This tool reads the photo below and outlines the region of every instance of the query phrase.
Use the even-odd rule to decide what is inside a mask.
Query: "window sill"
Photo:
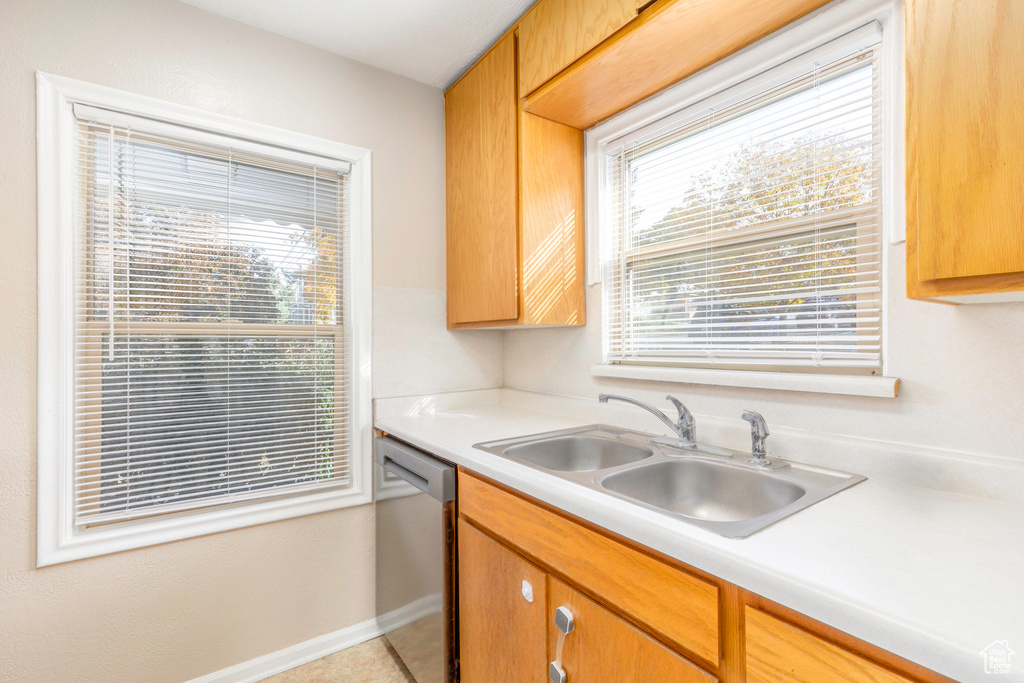
[[[826,375],[822,374],[686,368],[599,364],[591,366],[591,376],[641,380],[776,390],[887,398],[894,398],[898,396],[900,380],[894,377],[879,376]]]
[[[56,518],[50,514],[51,508],[40,509],[40,529],[49,532],[40,536],[37,554],[37,567],[46,566],[236,529],[370,503],[372,498],[357,487],[347,489],[334,489],[287,497],[268,499],[194,512],[154,517],[150,519],[77,531],[71,528],[56,530]]]

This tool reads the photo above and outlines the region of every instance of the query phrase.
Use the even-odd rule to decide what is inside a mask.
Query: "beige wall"
[[[0,292],[0,436],[0,681],[93,681],[102,683],[187,680],[373,617],[373,514],[369,505],[35,570],[36,282],[34,71],[41,70],[369,148],[373,155],[374,282],[390,296],[375,312],[375,324],[402,336],[402,313],[393,302],[420,296],[444,301],[443,114],[441,91],[242,25],[171,0],[0,0]],[[375,353],[374,372],[388,379],[377,394],[400,394],[500,384],[500,336],[495,332],[462,339],[445,334],[442,305],[419,317],[415,336],[429,333],[442,358],[420,349],[419,364],[435,370],[415,377],[386,370],[407,351],[394,343]]]
[[[728,418],[745,427],[738,417],[745,407],[760,411],[771,426],[786,427],[839,437],[850,435],[892,443],[943,450],[969,458],[980,456],[1024,466],[1021,444],[1024,395],[1024,304],[996,304],[953,306],[906,300],[905,293],[904,246],[887,246],[887,343],[888,373],[901,379],[900,398],[886,399],[598,378],[590,376],[590,366],[601,362],[601,294],[599,284],[588,288],[587,327],[578,329],[523,330],[505,332],[503,382],[510,388],[595,399],[599,391],[627,393],[671,410],[664,397],[667,392],[680,397],[697,417],[698,433],[701,415]],[[777,436],[769,441],[781,456],[786,444]],[[661,428],[652,417],[649,429]]]

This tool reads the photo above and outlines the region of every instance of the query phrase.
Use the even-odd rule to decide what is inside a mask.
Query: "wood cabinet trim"
[[[772,33],[826,4],[829,0],[751,0],[738,9],[731,3],[718,0],[658,0],[622,28],[531,93],[525,101],[525,109],[531,113],[581,129],[586,129]],[[728,22],[728,31],[718,28],[722,22]]]
[[[520,48],[519,52],[521,68],[518,84],[520,96],[526,96],[619,30],[637,16],[637,0],[540,0],[519,21]]]
[[[588,596],[668,645],[704,669],[717,673],[719,666],[719,581],[707,578],[678,561],[659,558],[651,550],[572,517],[541,502],[460,469],[459,484],[459,515],[487,530],[553,574],[564,578]],[[574,539],[589,552],[576,555],[564,551],[568,539]],[[664,604],[667,594],[674,594],[675,602]],[[610,566],[616,568],[614,575],[607,572]],[[628,578],[631,573],[636,575],[634,582]]]

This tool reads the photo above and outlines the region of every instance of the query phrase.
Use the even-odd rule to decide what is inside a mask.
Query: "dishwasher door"
[[[457,644],[455,538],[456,471],[453,466],[394,439],[379,436],[375,441],[375,474],[377,478],[376,523],[376,604],[378,625],[418,683],[450,683],[454,682]]]

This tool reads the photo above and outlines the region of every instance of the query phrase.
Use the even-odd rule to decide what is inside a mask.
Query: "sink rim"
[[[477,443],[473,447],[552,477],[571,482],[662,516],[710,531],[727,538],[746,538],[867,479],[864,475],[772,457],[773,465],[769,468],[760,468],[748,463],[749,453],[725,449],[733,454],[734,460],[696,451],[683,451],[661,445],[655,441],[657,435],[597,423],[576,427]],[[712,520],[684,515],[605,488],[600,483],[606,478],[622,472],[668,461],[681,461],[700,460],[724,467],[734,467],[756,472],[758,476],[778,478],[787,480],[803,488],[806,493],[792,503],[759,516],[739,521]],[[515,446],[569,435],[593,435],[595,433],[611,440],[619,440],[653,450],[655,454],[644,459],[609,468],[585,471],[555,471],[504,454],[506,450]]]

